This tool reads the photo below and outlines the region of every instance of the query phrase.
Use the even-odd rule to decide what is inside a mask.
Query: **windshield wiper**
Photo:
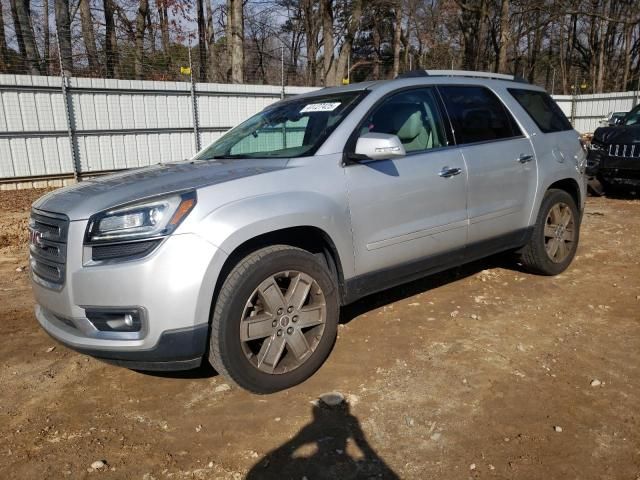
[[[229,159],[251,158],[246,155],[242,154],[227,154],[225,155],[216,155],[203,159],[206,160]]]

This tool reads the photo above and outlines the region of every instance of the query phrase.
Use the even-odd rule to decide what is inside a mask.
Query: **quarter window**
[[[360,130],[360,135],[368,133],[384,133],[397,135],[404,146],[407,153],[423,151],[448,145],[447,139],[438,105],[433,88],[423,88],[404,91],[393,95],[382,102],[364,121]]]
[[[571,130],[572,126],[562,111],[553,99],[545,92],[522,89],[508,89],[511,94],[524,109],[534,121],[538,127],[543,133],[547,133]]]
[[[442,95],[453,126],[457,144],[465,144],[506,139],[522,135],[521,130],[511,115],[493,92],[486,88],[478,86],[440,86],[439,89]]]

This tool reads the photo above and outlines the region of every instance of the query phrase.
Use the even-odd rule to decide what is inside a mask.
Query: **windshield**
[[[361,91],[357,91],[307,98],[295,99],[274,105],[253,116],[227,133],[202,151],[195,159],[202,160],[211,160],[221,158],[258,158],[262,157],[285,158],[313,155],[329,135],[358,103],[365,93]]]
[[[628,113],[624,120],[624,125],[628,126],[633,125],[640,125],[640,106],[635,107],[632,111]]]

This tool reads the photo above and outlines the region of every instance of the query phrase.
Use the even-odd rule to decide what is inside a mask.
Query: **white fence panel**
[[[627,112],[633,108],[640,92],[629,91],[625,92],[579,95],[574,98],[572,95],[554,95],[553,97],[569,119],[573,120],[574,128],[582,133],[590,133],[600,126],[600,121],[611,112]]]
[[[74,173],[74,162],[79,173],[91,173],[139,167],[188,158],[195,153],[193,98],[190,83],[128,80],[69,78],[67,94],[73,140],[71,144],[61,79],[57,77],[14,75],[0,75],[0,181],[5,182],[44,176],[68,176]],[[206,146],[230,128],[281,98],[281,87],[252,85],[196,84],[196,103],[198,110],[198,131],[202,147]],[[286,87],[285,94],[290,95],[315,90],[312,88]]]

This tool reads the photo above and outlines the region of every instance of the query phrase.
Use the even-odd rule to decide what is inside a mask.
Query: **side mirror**
[[[621,125],[623,123],[624,119],[624,117],[617,117],[613,119],[613,126],[617,125]]]
[[[374,160],[381,160],[405,156],[406,152],[404,147],[397,135],[381,133],[367,133],[360,136],[357,141],[355,151],[356,157],[366,158]]]

